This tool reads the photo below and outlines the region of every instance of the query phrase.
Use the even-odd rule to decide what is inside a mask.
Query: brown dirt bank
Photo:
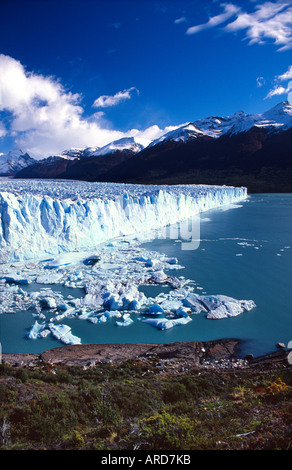
[[[102,363],[122,363],[129,360],[158,360],[160,365],[172,363],[175,367],[183,367],[183,371],[192,368],[222,368],[226,369],[237,368],[266,367],[291,366],[288,361],[288,352],[284,349],[279,350],[258,358],[248,357],[242,359],[238,358],[239,339],[222,339],[220,340],[203,342],[191,341],[160,344],[95,344],[69,345],[47,350],[39,354],[2,354],[2,362],[18,367],[32,367],[41,363],[48,364],[61,364],[65,366],[80,366],[85,367],[92,366]]]

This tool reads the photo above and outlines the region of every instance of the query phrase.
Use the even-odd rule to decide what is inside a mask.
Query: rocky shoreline
[[[162,344],[79,344],[59,347],[47,350],[39,354],[32,354],[18,353],[12,354],[2,353],[2,362],[17,367],[35,367],[43,364],[60,365],[67,367],[77,366],[85,368],[97,366],[99,364],[117,364],[133,360],[154,362],[157,368],[163,370],[169,367],[173,370],[184,372],[193,369],[223,369],[227,370],[253,368],[278,367],[292,367],[288,358],[289,352],[284,348],[263,356],[255,358],[250,354],[243,359],[239,357],[240,340],[234,339],[222,339],[220,340],[203,342],[195,341],[178,342]]]

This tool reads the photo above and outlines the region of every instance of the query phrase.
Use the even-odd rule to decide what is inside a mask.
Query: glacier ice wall
[[[2,180],[0,184],[0,251],[1,261],[32,259],[77,250],[86,250],[115,237],[139,233],[145,233],[184,220],[202,212],[238,202],[248,197],[246,188],[200,185],[152,186],[105,183],[99,183],[29,180]]]

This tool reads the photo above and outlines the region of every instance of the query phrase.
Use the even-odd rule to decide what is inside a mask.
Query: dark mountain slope
[[[70,167],[74,166],[78,159],[68,159],[60,157],[50,157],[46,159],[39,161],[23,169],[17,173],[16,178],[38,178],[42,179],[51,178],[59,178],[68,171]]]
[[[81,157],[83,158],[68,159],[60,157],[50,157],[45,160],[40,161],[18,172],[16,176],[18,178],[39,178],[74,179],[90,181],[97,181],[100,177],[108,172],[113,167],[120,164],[135,155],[135,153],[129,150],[117,151],[103,156]]]
[[[72,179],[76,179],[90,181],[98,181],[100,177],[106,174],[113,168],[125,162],[133,157],[135,153],[129,150],[124,150],[122,151],[118,150],[112,153],[102,156],[93,156],[88,158],[84,158],[77,161],[74,165],[70,166],[64,174],[60,175],[61,178]]]
[[[145,149],[132,159],[121,164],[110,170],[102,177],[102,181],[154,184],[227,184],[247,186],[250,192],[292,192],[292,129],[281,132],[272,132],[268,129],[254,126],[246,132],[234,135],[225,134],[217,139],[205,136],[187,143],[167,141]]]

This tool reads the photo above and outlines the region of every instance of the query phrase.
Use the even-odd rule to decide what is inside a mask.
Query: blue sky
[[[105,1],[87,0],[31,1],[1,0],[0,7],[1,26],[0,33],[0,152],[5,152],[16,145],[36,156],[46,156],[71,147],[100,146],[124,136],[133,136],[144,144],[179,125],[212,115],[230,115],[241,109],[248,113],[260,113],[288,98],[289,84],[292,79],[291,57],[292,47],[292,0],[245,0],[223,1],[217,0]]]

